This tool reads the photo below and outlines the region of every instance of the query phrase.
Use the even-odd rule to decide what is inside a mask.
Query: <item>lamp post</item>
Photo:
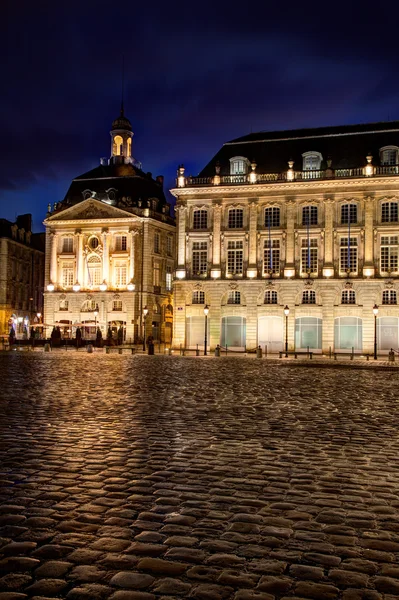
[[[285,320],[285,357],[288,357],[288,322],[289,308],[287,304],[284,308]]]
[[[377,317],[379,309],[378,305],[376,303],[373,308],[374,320],[374,360],[377,360]]]
[[[204,356],[208,355],[207,354],[207,319],[209,311],[209,308],[207,304],[204,308],[205,322],[204,342]]]
[[[97,336],[97,317],[99,313],[98,306],[97,304],[95,308],[93,315],[94,313],[95,321],[95,336]]]
[[[145,338],[146,334],[146,318],[148,313],[148,309],[147,306],[144,306],[143,311],[143,350],[145,353],[146,347],[146,342]]]

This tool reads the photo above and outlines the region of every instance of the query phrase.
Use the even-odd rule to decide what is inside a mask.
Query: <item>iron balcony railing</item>
[[[323,179],[354,178],[368,178],[374,176],[392,176],[399,175],[399,165],[376,166],[370,165],[362,167],[299,171],[290,170],[278,173],[258,173],[227,175],[216,175],[212,177],[187,177],[185,181],[185,187],[205,186],[230,185],[246,185],[268,183],[308,181],[315,181]],[[253,178],[249,178],[252,174]]]

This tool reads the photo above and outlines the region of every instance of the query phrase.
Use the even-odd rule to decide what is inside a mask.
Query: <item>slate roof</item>
[[[366,156],[370,153],[373,157],[372,164],[380,165],[380,148],[391,145],[399,147],[399,121],[386,122],[292,130],[253,133],[227,142],[223,146],[199,174],[200,177],[209,177],[215,175],[215,166],[218,161],[221,167],[220,175],[230,175],[230,164],[229,159],[235,156],[245,156],[249,161],[256,160],[256,173],[279,173],[287,170],[289,159],[294,161],[293,170],[302,170],[303,161],[302,154],[306,152],[313,151],[321,153],[323,158],[321,169],[326,168],[326,159],[332,159],[332,169],[363,167],[366,163]]]

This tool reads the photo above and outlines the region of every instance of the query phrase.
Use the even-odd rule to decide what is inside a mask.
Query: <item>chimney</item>
[[[23,214],[25,215],[21,215],[17,216],[16,223],[19,229],[23,229],[26,231],[31,231],[32,227],[32,215],[30,214]]]
[[[157,176],[156,177],[156,182],[161,186],[159,187],[163,188],[164,181],[164,177],[163,175],[159,175]]]

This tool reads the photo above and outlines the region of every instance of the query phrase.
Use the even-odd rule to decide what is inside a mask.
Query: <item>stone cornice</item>
[[[314,189],[335,189],[340,190],[344,188],[359,186],[366,187],[393,185],[399,185],[399,177],[375,177],[357,179],[355,178],[351,179],[347,178],[337,179],[303,181],[299,182],[287,182],[259,184],[244,184],[237,186],[229,186],[195,187],[174,188],[169,191],[175,197],[205,195],[226,197],[231,194],[248,194],[248,192],[260,194],[271,191],[275,193],[277,191],[284,193],[295,191]]]

